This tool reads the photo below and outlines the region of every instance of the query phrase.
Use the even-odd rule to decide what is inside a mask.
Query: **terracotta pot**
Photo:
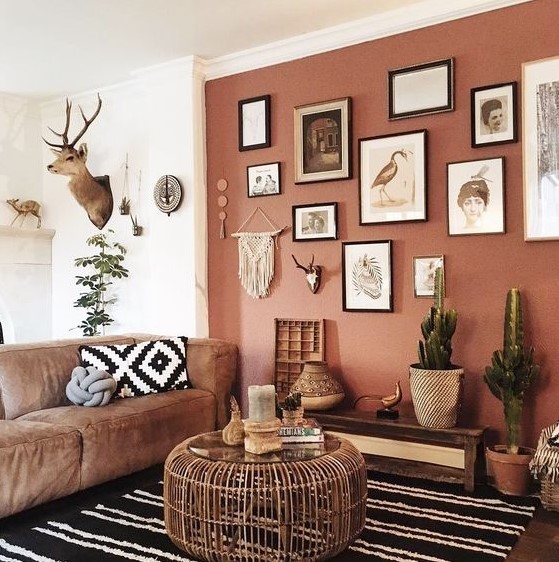
[[[410,392],[416,417],[421,426],[435,428],[450,428],[456,426],[463,395],[463,378],[464,372],[462,368],[457,366],[453,369],[441,370],[424,369],[416,363],[409,368]]]
[[[518,454],[507,454],[505,445],[494,445],[496,446],[486,448],[486,455],[493,475],[495,487],[502,493],[509,495],[524,496],[529,494],[532,478],[530,473],[529,464],[535,453],[534,449],[521,447]]]
[[[309,361],[304,364],[303,369],[298,379],[292,386],[290,390],[292,393],[299,392],[301,395],[301,404],[304,409],[313,410],[326,410],[335,406],[341,402],[345,395],[344,391],[340,383],[332,377],[327,363],[323,361]]]

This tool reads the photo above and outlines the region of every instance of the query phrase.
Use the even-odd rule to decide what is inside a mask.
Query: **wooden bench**
[[[307,412],[308,417],[315,417],[325,430],[358,435],[382,438],[398,441],[403,441],[464,449],[464,470],[432,465],[437,467],[434,472],[432,468],[428,471],[434,474],[438,470],[444,476],[443,472],[451,476],[451,480],[456,478],[462,482],[466,491],[473,491],[476,481],[485,482],[485,455],[484,457],[486,427],[473,428],[457,427],[446,429],[437,429],[420,426],[414,418],[407,418],[401,417],[395,420],[381,419],[377,418],[375,412],[352,410],[332,410],[327,412],[311,411]],[[416,467],[425,463],[412,462],[412,476],[416,471]],[[375,456],[375,461],[380,457]]]

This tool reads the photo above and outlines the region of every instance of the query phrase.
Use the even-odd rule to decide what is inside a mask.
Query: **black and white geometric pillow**
[[[187,337],[177,337],[173,338],[123,345],[80,346],[81,364],[85,367],[90,366],[106,371],[114,377],[117,382],[117,386],[114,396],[123,398],[151,394],[170,390],[190,388],[186,365]]]

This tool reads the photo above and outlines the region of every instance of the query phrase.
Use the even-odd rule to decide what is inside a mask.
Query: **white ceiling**
[[[0,0],[0,92],[31,97],[48,98],[96,89],[130,79],[133,71],[192,55],[210,60],[369,17],[405,9],[422,3],[448,5],[448,0]],[[470,4],[482,4],[484,0],[471,0]]]

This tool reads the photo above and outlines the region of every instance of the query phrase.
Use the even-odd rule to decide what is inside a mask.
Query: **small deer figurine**
[[[321,266],[314,266],[314,253],[312,256],[311,263],[306,267],[305,267],[298,263],[294,255],[292,253],[292,257],[297,267],[303,269],[305,273],[306,281],[309,288],[313,294],[317,292],[319,288],[321,280]]]
[[[109,176],[93,177],[86,167],[87,153],[87,145],[83,142],[76,150],[75,145],[84,134],[100,112],[102,101],[98,94],[98,106],[91,118],[87,119],[81,107],[80,112],[84,121],[84,125],[72,142],[68,141],[68,132],[70,124],[72,104],[66,98],[66,123],[63,133],[58,133],[49,127],[50,131],[62,139],[62,144],[55,144],[43,139],[57,157],[55,161],[47,166],[48,172],[64,175],[70,177],[68,185],[71,192],[77,201],[86,211],[91,222],[101,231],[111,216],[113,208],[113,198],[109,180]]]
[[[10,226],[14,224],[18,217],[22,217],[21,221],[20,226],[22,226],[24,221],[28,214],[34,215],[37,219],[37,228],[41,227],[40,205],[37,201],[31,200],[26,200],[21,202],[16,198],[14,199],[9,199],[6,201],[17,213],[12,222]]]

